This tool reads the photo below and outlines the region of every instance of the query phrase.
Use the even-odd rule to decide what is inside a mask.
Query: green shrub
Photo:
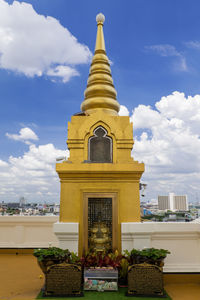
[[[156,265],[161,266],[163,266],[164,263],[163,262],[167,255],[171,253],[169,251],[164,249],[149,248],[145,248],[142,250],[132,249],[129,253],[126,249],[125,254],[131,265],[132,264],[138,264],[146,262],[147,263]]]
[[[56,247],[48,247],[50,248],[34,249],[33,255],[37,258],[39,262],[46,260],[53,260],[58,262],[64,262],[64,261],[68,263],[77,263],[80,261],[78,257],[75,253],[71,252],[67,249],[64,250],[60,248]]]

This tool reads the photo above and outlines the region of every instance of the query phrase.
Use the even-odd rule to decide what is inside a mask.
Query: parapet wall
[[[123,250],[127,249],[130,250],[133,248],[141,249],[145,247],[150,247],[161,248],[169,250],[171,253],[165,260],[164,272],[200,272],[200,224],[196,223],[188,223],[168,222],[166,223],[162,222],[148,222],[144,223],[121,223],[122,241],[122,248]]]
[[[170,222],[166,223],[158,222],[148,222],[144,223],[121,223],[122,245],[122,250],[126,249],[130,250],[133,248],[141,249],[145,247],[151,247],[168,249],[171,253],[165,260],[164,272],[173,273],[193,273],[200,272],[200,224],[196,223],[184,223]],[[53,246],[59,246],[59,243],[53,231],[53,224],[58,222],[58,216],[2,216],[0,219],[0,248],[39,248]],[[71,234],[69,231],[68,247],[70,250],[72,241]]]
[[[57,216],[0,216],[0,248],[36,248],[49,247],[49,245],[55,246],[59,245],[58,241],[53,231],[53,224],[58,221],[59,217]]]

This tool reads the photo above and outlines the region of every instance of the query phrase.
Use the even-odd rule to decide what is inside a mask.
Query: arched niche
[[[88,159],[90,162],[105,163],[112,163],[112,146],[113,148],[112,142],[112,138],[108,136],[107,137],[107,133],[106,129],[101,126],[98,126],[93,132],[94,135],[88,139]]]

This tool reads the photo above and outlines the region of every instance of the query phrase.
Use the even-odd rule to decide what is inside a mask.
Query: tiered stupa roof
[[[120,108],[120,106],[116,98],[117,94],[114,86],[109,62],[105,49],[105,44],[103,30],[103,24],[105,20],[105,16],[101,13],[96,16],[97,26],[97,32],[95,52],[92,61],[88,80],[86,89],[84,94],[85,98],[81,105],[81,109],[87,116],[98,111],[102,111],[107,114],[112,115],[117,115]]]

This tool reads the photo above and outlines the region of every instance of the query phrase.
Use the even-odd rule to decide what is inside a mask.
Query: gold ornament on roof
[[[84,94],[85,98],[81,105],[81,110],[88,115],[100,111],[110,115],[117,115],[120,108],[119,104],[116,97],[117,93],[114,86],[109,62],[105,49],[105,44],[103,30],[103,24],[105,20],[105,16],[101,13],[96,16],[97,26],[97,33],[95,51],[92,61],[90,69],[89,77],[87,83],[87,87]]]

